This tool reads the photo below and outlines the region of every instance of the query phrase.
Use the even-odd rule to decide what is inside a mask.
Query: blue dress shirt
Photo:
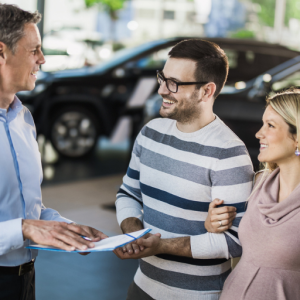
[[[8,111],[0,108],[0,266],[17,266],[27,262],[36,257],[37,251],[24,248],[30,244],[29,240],[23,240],[22,227],[22,219],[34,219],[62,221],[70,223],[71,221],[61,217],[57,211],[45,207],[42,202],[41,188],[41,184],[43,177],[40,154],[36,140],[36,131],[33,119],[31,114],[27,108],[23,106],[19,99],[16,96]]]

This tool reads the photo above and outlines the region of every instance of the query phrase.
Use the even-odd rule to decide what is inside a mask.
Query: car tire
[[[96,146],[99,133],[99,123],[93,113],[87,108],[79,106],[70,106],[62,109],[54,114],[51,119],[49,131],[50,139],[55,150],[63,157],[78,158],[86,156],[92,152]]]

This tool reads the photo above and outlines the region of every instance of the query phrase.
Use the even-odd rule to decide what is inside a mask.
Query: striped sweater
[[[141,259],[134,281],[137,285],[154,299],[168,299],[215,300],[219,298],[224,282],[231,270],[230,257],[237,257],[241,255],[241,247],[238,238],[238,226],[246,206],[245,202],[249,195],[252,187],[253,169],[250,158],[244,144],[217,116],[214,121],[198,131],[191,133],[184,133],[179,131],[176,126],[176,121],[168,119],[155,119],[148,123],[140,132],[135,142],[130,163],[122,185],[117,195],[116,207],[119,225],[125,218],[134,217],[141,219],[145,228],[151,228],[153,233],[161,232],[162,238],[174,238],[186,236],[190,236],[192,258],[162,254]],[[210,202],[216,198],[223,199],[226,205],[234,205],[237,209],[237,216],[229,230],[221,234],[215,234],[207,232],[204,225]]]

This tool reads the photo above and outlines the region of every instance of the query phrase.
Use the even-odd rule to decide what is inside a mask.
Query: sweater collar
[[[262,185],[258,194],[259,199],[258,206],[263,222],[267,225],[275,225],[281,223],[285,221],[296,214],[300,212],[300,184],[296,187],[288,197],[278,204],[278,202],[280,175],[280,171],[278,167],[268,176]]]
[[[221,121],[218,116],[215,115],[215,119],[211,122],[202,128],[194,132],[188,133],[182,132],[177,128],[176,121],[173,122],[173,131],[176,133],[174,134],[182,138],[192,138],[210,131],[213,127],[217,126]]]

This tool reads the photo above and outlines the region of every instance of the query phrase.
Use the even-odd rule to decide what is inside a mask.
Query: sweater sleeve
[[[123,182],[117,194],[116,207],[117,215],[117,219],[120,226],[122,221],[128,218],[133,217],[140,219],[143,223],[143,204],[139,181],[140,177],[140,158],[142,146],[140,145],[141,141],[141,132],[137,138],[134,145],[130,162],[127,172],[123,178]]]
[[[224,201],[224,206],[235,206],[237,210],[237,214],[232,226],[229,230],[221,234],[209,233],[191,237],[191,246],[193,257],[205,259],[212,258],[223,258],[238,257],[242,255],[242,250],[238,236],[238,228],[242,217],[246,209],[246,201],[251,193],[253,174],[253,167],[247,150],[245,146],[239,139],[229,142],[221,151],[219,157],[211,171],[211,181],[212,185],[211,192],[211,199],[219,198]]]

